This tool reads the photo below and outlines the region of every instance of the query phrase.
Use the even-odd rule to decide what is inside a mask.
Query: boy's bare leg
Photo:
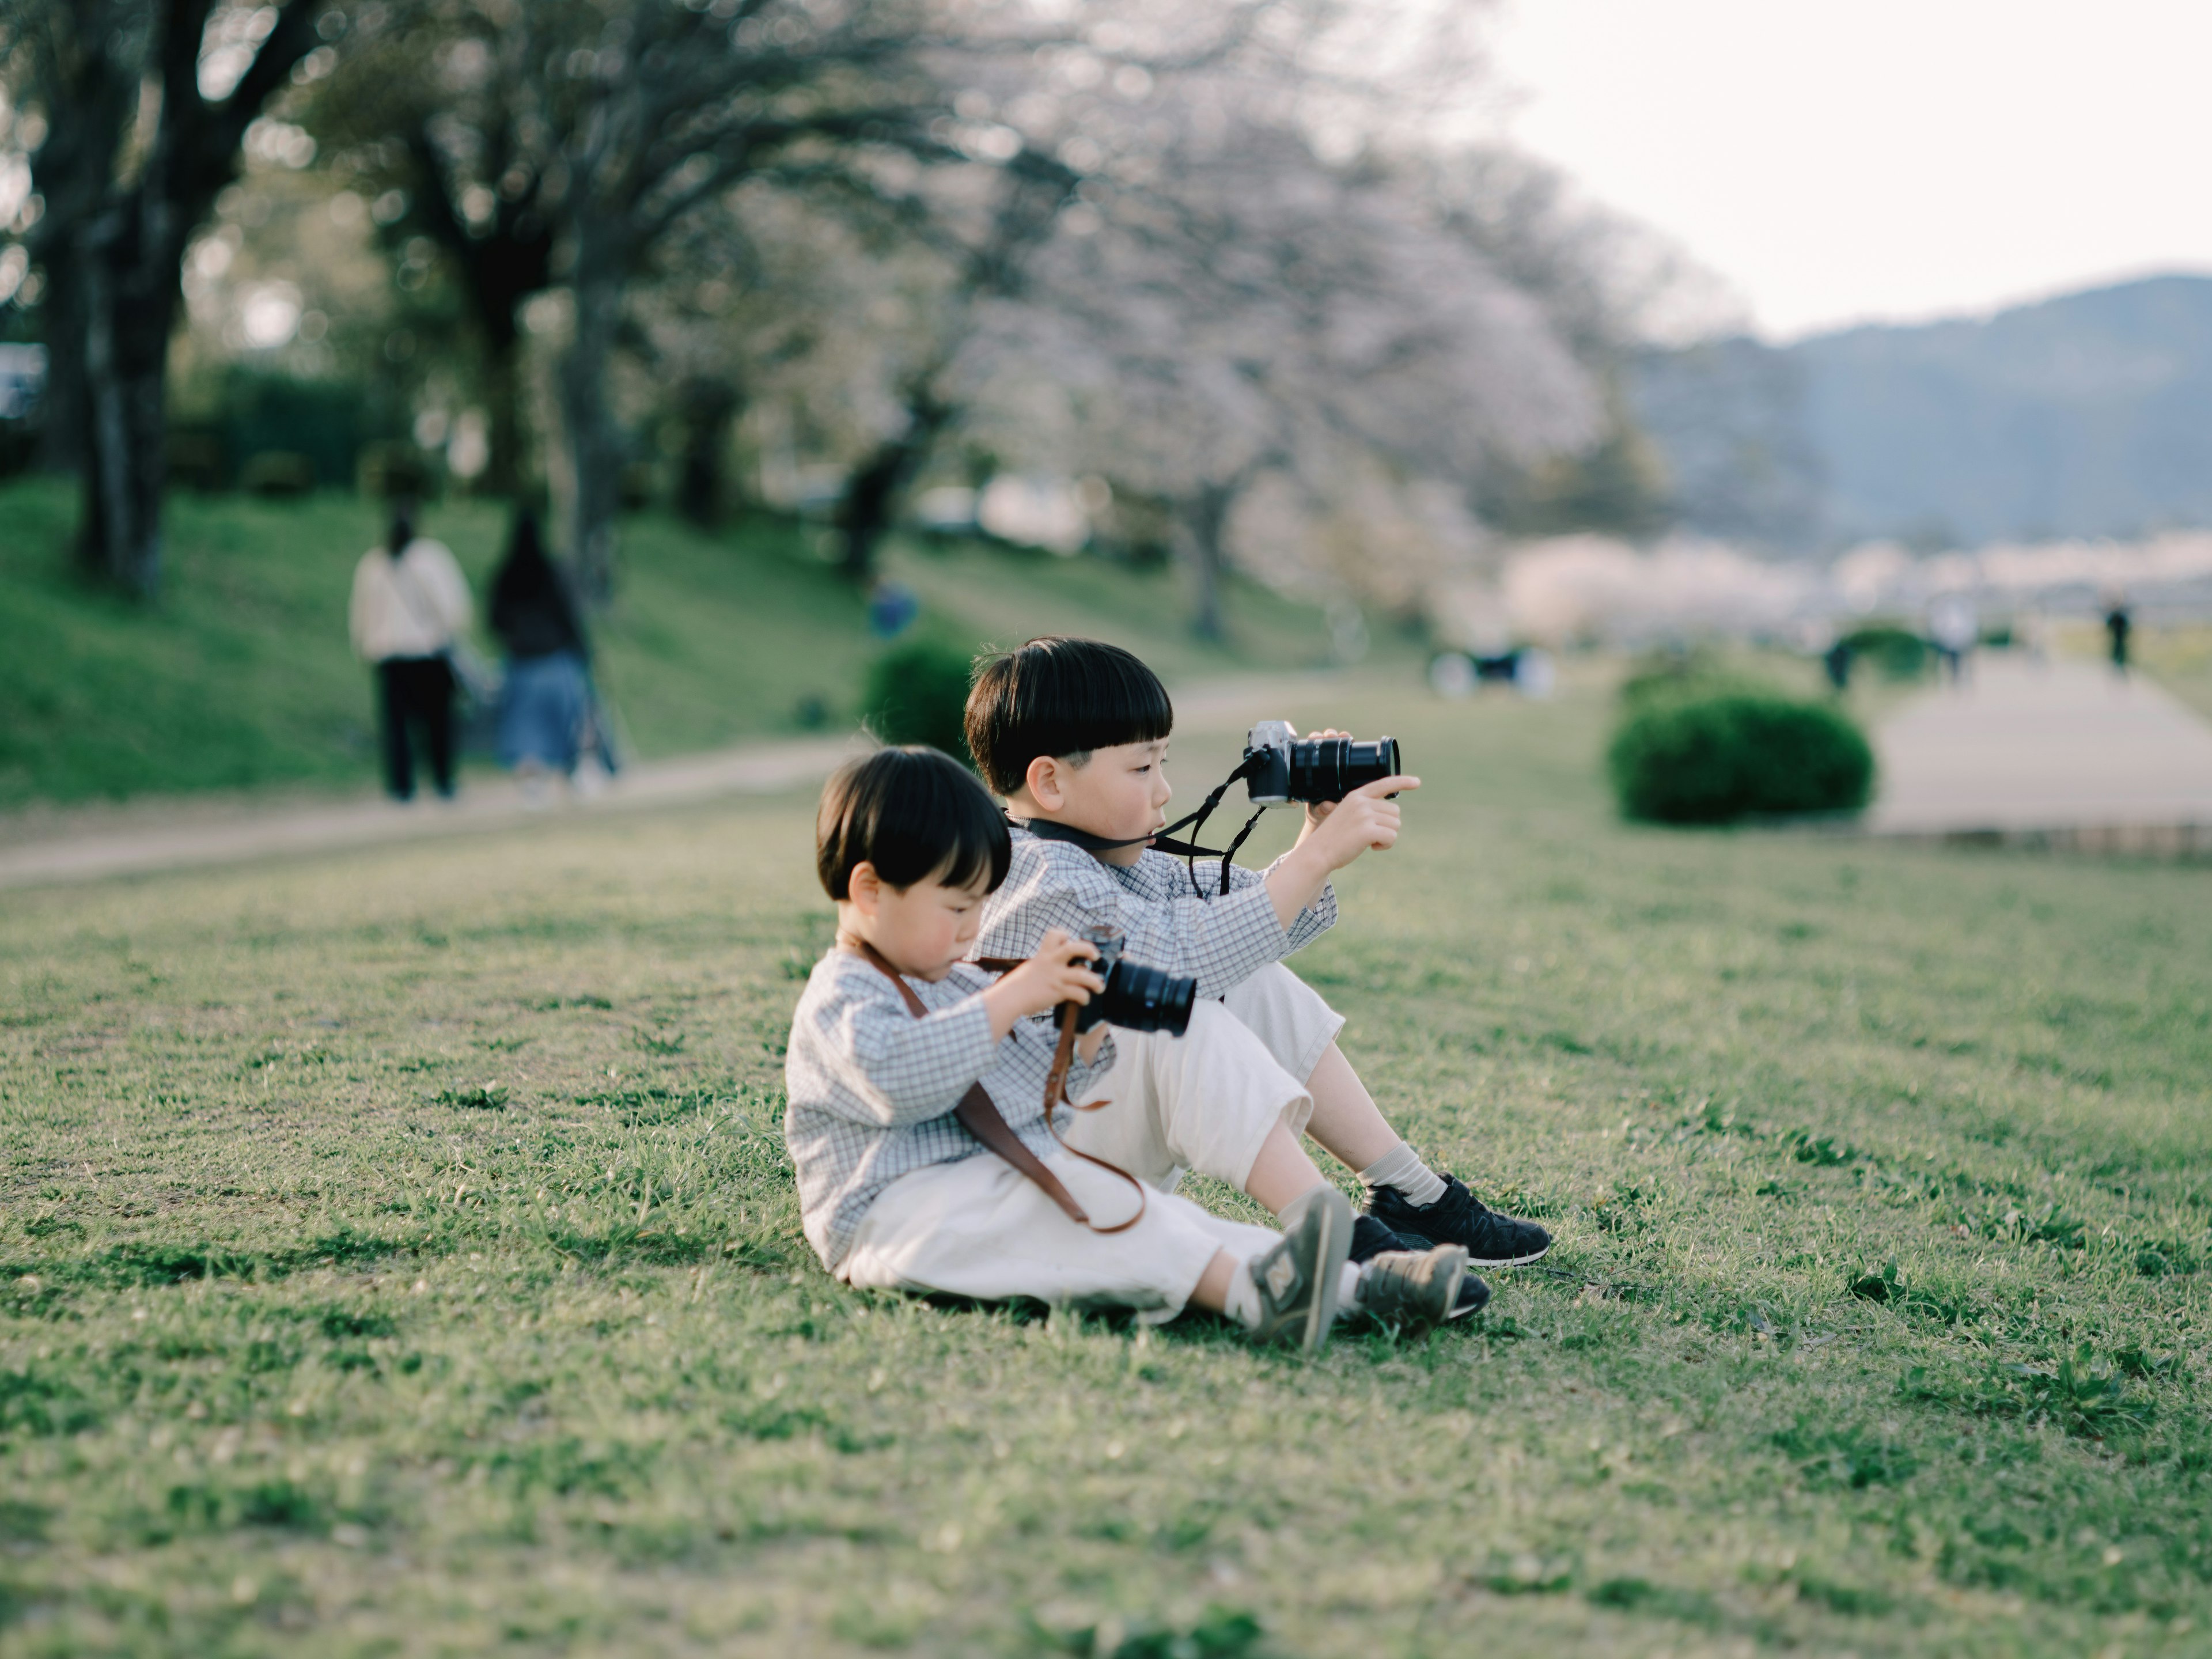
[[[1306,1131],[1320,1146],[1356,1173],[1373,1166],[1401,1144],[1401,1135],[1388,1123],[1339,1046],[1332,1042],[1306,1082],[1315,1106]]]
[[[1430,1168],[1385,1121],[1340,1049],[1331,1042],[1307,1081],[1314,1108],[1306,1133],[1357,1173],[1369,1191],[1368,1212],[1388,1229],[1437,1243],[1455,1244],[1468,1250],[1470,1261],[1483,1266],[1516,1265],[1534,1261],[1548,1250],[1551,1241],[1546,1230],[1533,1223],[1491,1212],[1461,1183]]]
[[[1287,1206],[1309,1191],[1325,1183],[1325,1178],[1296,1138],[1279,1122],[1268,1133],[1246,1178],[1243,1190],[1273,1214],[1279,1216]]]
[[[1238,1262],[1224,1251],[1218,1249],[1189,1297],[1189,1304],[1206,1311],[1219,1314],[1224,1312],[1230,1288]]]

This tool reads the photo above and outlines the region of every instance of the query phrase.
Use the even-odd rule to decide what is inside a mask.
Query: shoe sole
[[[1531,1264],[1548,1254],[1551,1245],[1548,1242],[1542,1249],[1524,1255],[1500,1258],[1484,1257],[1469,1254],[1468,1262],[1468,1267],[1505,1267]],[[1423,1249],[1433,1248],[1435,1242],[1418,1235],[1401,1231],[1397,1236],[1408,1245]]]
[[[1305,1326],[1299,1337],[1300,1352],[1310,1356],[1325,1345],[1335,1320],[1338,1286],[1350,1248],[1353,1214],[1348,1200],[1334,1186],[1323,1185],[1287,1206],[1283,1217],[1285,1232],[1305,1224],[1306,1212],[1317,1205],[1321,1209],[1316,1264],[1316,1294],[1308,1307]]]
[[[1490,1288],[1485,1284],[1483,1296],[1480,1301],[1467,1306],[1460,1305],[1458,1293],[1455,1291],[1452,1309],[1445,1316],[1444,1322],[1452,1322],[1469,1316],[1482,1310],[1491,1299]],[[1477,1283],[1482,1282],[1470,1271],[1466,1275],[1466,1279],[1474,1279]]]

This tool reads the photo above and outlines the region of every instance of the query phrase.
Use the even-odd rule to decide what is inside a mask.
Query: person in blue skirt
[[[507,657],[498,732],[499,758],[520,775],[526,799],[540,803],[548,799],[554,774],[574,779],[580,759],[590,750],[603,750],[590,672],[588,641],[568,586],[544,550],[536,516],[526,509],[515,520],[507,555],[494,580],[489,619]]]

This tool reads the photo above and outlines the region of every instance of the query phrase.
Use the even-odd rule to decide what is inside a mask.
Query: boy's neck
[[[1018,823],[1025,824],[1039,820],[1104,841],[1112,839],[1086,825],[1074,821],[1068,814],[1045,810],[1025,788],[1014,791],[1006,797],[1008,816]],[[1146,849],[1146,842],[1139,841],[1136,844],[1101,848],[1086,846],[1082,848],[1103,862],[1123,868],[1135,865]]]
[[[838,916],[836,941],[838,947],[864,956],[871,952],[901,975],[910,977],[922,977],[906,964],[896,961],[871,937],[866,918],[850,902],[840,901],[836,903]]]

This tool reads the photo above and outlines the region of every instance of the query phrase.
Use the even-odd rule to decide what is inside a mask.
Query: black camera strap
[[[1048,819],[1017,820],[1008,817],[1008,823],[1042,838],[1066,842],[1096,854],[1139,844],[1186,860],[1195,896],[1207,898],[1195,872],[1197,859],[1219,857],[1222,862],[1216,895],[1226,892],[1231,863],[1267,809],[1259,807],[1224,850],[1203,848],[1197,840],[1205,823],[1231,786],[1250,776],[1267,760],[1263,754],[1249,754],[1195,810],[1151,836],[1113,840]],[[1176,833],[1188,827],[1188,840],[1176,839]]]

